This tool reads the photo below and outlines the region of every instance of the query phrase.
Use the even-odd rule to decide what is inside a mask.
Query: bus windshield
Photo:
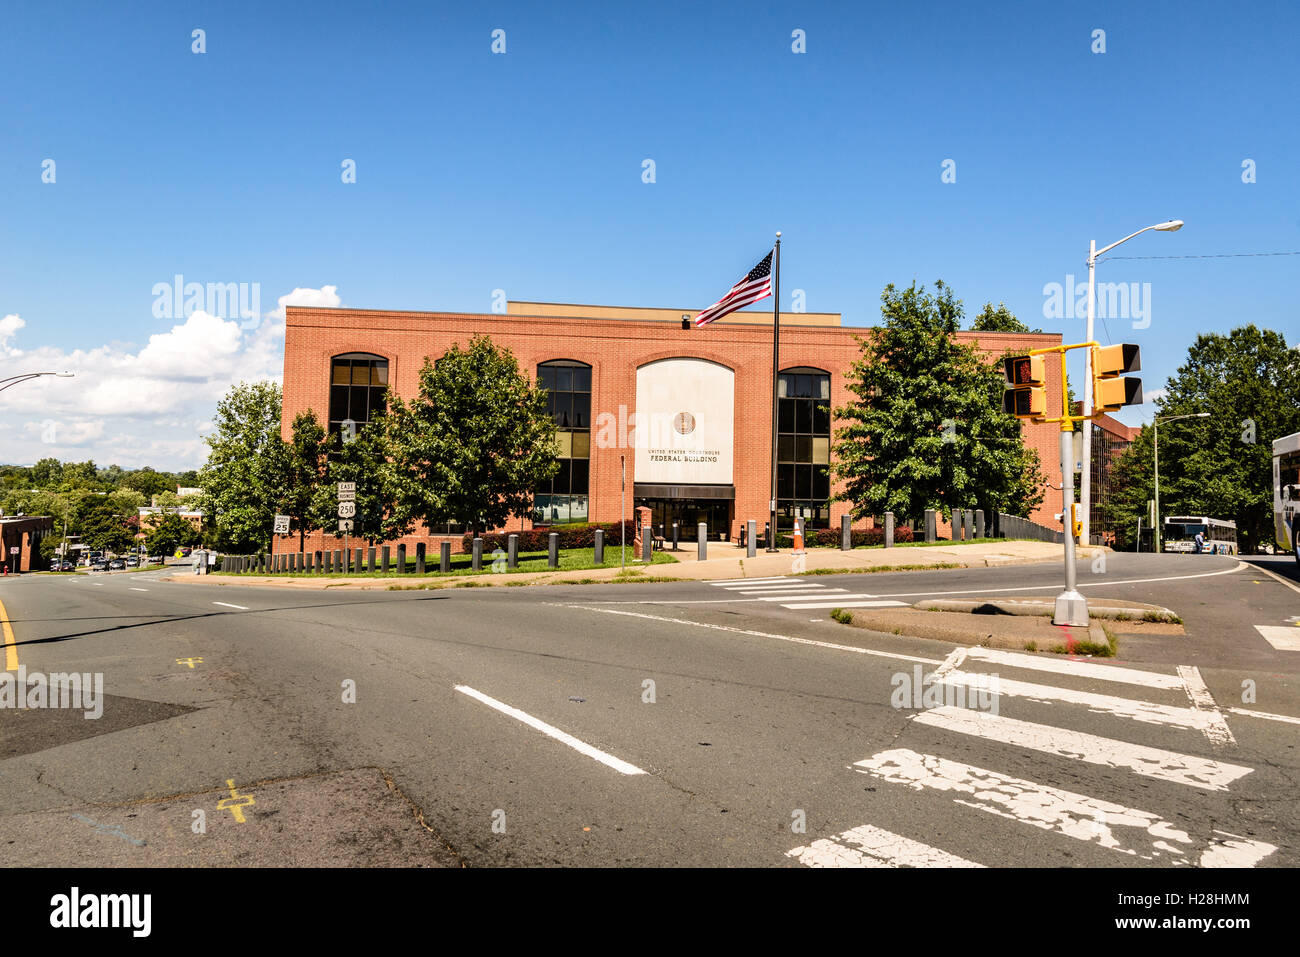
[[[1197,533],[1207,536],[1207,525],[1201,524],[1166,523],[1164,537],[1166,541],[1181,541],[1194,539]]]

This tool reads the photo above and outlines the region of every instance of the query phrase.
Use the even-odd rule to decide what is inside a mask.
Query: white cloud
[[[207,454],[200,435],[209,430],[217,401],[236,383],[282,379],[285,305],[341,306],[335,285],[316,289],[299,287],[278,299],[278,307],[255,329],[240,329],[240,323],[197,310],[165,332],[152,334],[142,349],[116,343],[67,351],[49,345],[22,350],[11,345],[23,329],[29,337],[35,329],[14,313],[0,318],[0,377],[36,370],[70,370],[76,378],[36,378],[0,393],[0,419],[7,425],[0,437],[0,463],[28,463],[47,456],[93,458],[99,463],[177,469],[198,467]]]

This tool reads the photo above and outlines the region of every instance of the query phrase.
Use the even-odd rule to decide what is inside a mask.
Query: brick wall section
[[[579,360],[592,366],[592,423],[604,411],[618,417],[622,405],[629,416],[635,411],[636,369],[643,364],[662,358],[697,357],[720,363],[735,371],[734,480],[736,495],[731,533],[733,539],[748,518],[757,519],[761,530],[768,515],[771,461],[772,338],[771,326],[719,322],[701,329],[682,330],[679,323],[614,319],[535,317],[508,315],[287,307],[282,434],[288,440],[294,416],[311,408],[323,423],[328,413],[330,359],[348,352],[372,353],[389,359],[389,387],[405,399],[416,395],[423,358],[440,356],[453,343],[467,344],[475,334],[488,334],[497,345],[510,349],[525,372],[535,376],[538,363],[559,359]],[[855,328],[782,326],[780,367],[812,366],[831,373],[831,404],[834,409],[850,401],[845,375],[860,354]],[[628,508],[631,515],[635,462],[634,448],[597,448],[593,426],[588,520],[615,523],[620,515],[620,453],[627,456]],[[957,338],[977,344],[993,358],[1010,349],[1018,351],[1061,344],[1059,334],[962,333]],[[1038,449],[1045,474],[1054,485],[1060,485],[1057,426],[1025,424],[1026,443]],[[1047,362],[1049,408],[1059,408],[1061,384],[1059,362]],[[1060,494],[1051,492],[1032,518],[1047,525],[1061,506]],[[307,539],[307,550],[341,547],[341,539],[318,533]],[[427,540],[435,550],[443,537],[417,534],[403,540],[409,545]],[[832,505],[832,528],[849,509],[844,502]],[[297,550],[297,535],[276,543],[277,550]]]
[[[5,518],[0,521],[0,565],[7,567],[9,574],[34,570],[39,563],[39,544],[42,538],[54,532],[54,521],[52,517],[31,516],[18,518]],[[10,547],[20,547],[20,553],[16,556],[10,555]]]

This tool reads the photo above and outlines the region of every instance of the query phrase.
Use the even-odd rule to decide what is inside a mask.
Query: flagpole
[[[776,552],[777,520],[777,492],[778,418],[779,355],[780,287],[780,260],[781,232],[777,230],[773,260],[774,280],[773,313],[774,317],[772,399],[772,445],[770,499],[770,520],[767,552]]]

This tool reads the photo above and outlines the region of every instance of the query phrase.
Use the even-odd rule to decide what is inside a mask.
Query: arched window
[[[589,513],[590,444],[592,369],[587,364],[571,360],[555,360],[539,364],[537,371],[537,385],[548,391],[548,408],[556,424],[560,469],[553,479],[542,483],[535,491],[533,520],[537,524],[555,524],[587,521]]]
[[[363,353],[349,353],[332,357],[331,368],[328,427],[331,434],[340,432],[345,422],[351,420],[359,429],[386,411],[384,393],[388,384],[388,360],[381,356]]]
[[[780,524],[788,528],[795,517],[803,518],[807,528],[824,528],[829,526],[829,508],[830,482],[829,469],[831,426],[829,372],[814,368],[799,367],[782,370],[778,380],[777,500]]]

